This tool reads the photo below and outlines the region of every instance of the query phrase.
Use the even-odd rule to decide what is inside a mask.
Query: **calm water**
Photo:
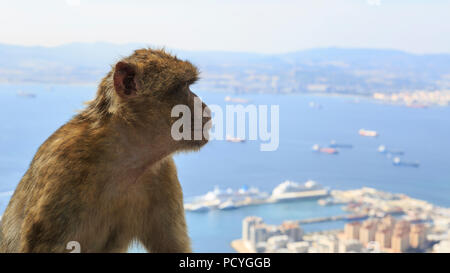
[[[405,193],[413,197],[426,200],[438,205],[450,207],[450,164],[448,158],[450,151],[450,108],[415,109],[379,104],[364,100],[357,101],[353,98],[308,96],[304,95],[242,95],[256,104],[280,104],[280,144],[277,152],[259,152],[259,142],[231,143],[220,141],[212,141],[198,153],[181,154],[176,156],[179,175],[186,197],[203,194],[215,186],[238,188],[244,185],[256,186],[267,191],[286,179],[301,181],[311,179],[335,189],[348,189],[366,186],[388,191]],[[0,85],[0,214],[5,209],[11,194],[27,167],[38,146],[56,129],[70,119],[75,111],[82,108],[82,103],[92,98],[95,93],[95,86],[33,85]],[[286,219],[302,219],[343,213],[339,207],[319,207],[314,200],[300,202],[248,207],[233,211],[203,213],[186,213],[194,250],[198,252],[219,251],[232,251],[228,242],[240,237],[242,219],[249,215],[257,215],[265,218],[266,222],[276,224]],[[404,160],[421,162],[420,168],[394,167],[388,159],[376,151],[380,144],[405,152]],[[354,145],[353,149],[342,149],[339,155],[332,156],[312,153],[311,148],[314,143],[325,145],[332,139]],[[223,93],[196,92],[209,104],[225,105]],[[339,228],[343,226],[342,222],[306,225],[304,229],[308,231],[329,228]],[[356,132],[361,128],[377,130],[381,136],[375,139],[360,137]],[[35,98],[20,97],[16,94],[19,90],[36,94]],[[320,110],[308,107],[311,100],[324,106]]]

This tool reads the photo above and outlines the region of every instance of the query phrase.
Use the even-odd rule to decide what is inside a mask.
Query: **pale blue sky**
[[[140,42],[180,49],[195,50],[215,50],[261,52],[270,53],[294,51],[308,48],[337,46],[342,47],[386,48],[398,49],[418,53],[450,53],[450,0],[314,0],[294,1],[282,0],[146,0],[71,0],[7,1],[1,0],[0,15],[0,43],[50,46],[73,42],[92,42],[101,41],[119,43]]]

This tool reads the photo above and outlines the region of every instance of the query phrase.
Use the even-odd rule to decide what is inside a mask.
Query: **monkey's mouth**
[[[203,117],[201,128],[197,128],[194,126],[191,130],[192,135],[200,135],[198,134],[209,136],[209,131],[210,131],[212,127],[211,118],[209,117]],[[192,119],[191,124],[195,124],[195,120],[193,120]]]
[[[191,131],[192,135],[192,138],[190,138],[194,141],[199,141],[201,142],[206,141],[206,143],[209,139],[209,132],[210,128],[204,128],[200,130],[193,130]]]

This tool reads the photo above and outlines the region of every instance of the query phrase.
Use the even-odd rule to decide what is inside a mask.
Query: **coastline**
[[[340,241],[342,244],[351,243],[344,238],[348,236],[347,225],[360,224],[362,220],[364,225],[369,226],[389,218],[394,219],[400,223],[407,223],[412,226],[417,230],[421,229],[423,241],[420,247],[416,247],[416,250],[402,247],[400,252],[406,251],[433,252],[433,244],[438,244],[442,241],[450,240],[450,208],[436,206],[426,201],[413,198],[406,195],[380,191],[372,188],[362,187],[364,188],[343,191],[339,190],[332,191],[331,196],[331,201],[320,204],[325,207],[340,204],[345,204],[342,209],[350,214],[327,217],[295,220],[289,219],[288,225],[295,225],[299,228],[299,224],[306,225],[321,222],[338,222],[343,220],[345,225],[338,229],[330,229],[303,234],[303,239],[292,241],[312,246],[327,237],[333,237],[332,242]],[[261,245],[257,242],[268,244],[268,241],[259,241],[260,233],[249,229],[245,234],[247,239],[243,238],[232,240],[230,244],[233,249],[239,253],[255,253],[261,250],[252,249],[249,245],[253,243],[259,249]],[[248,215],[243,221],[243,230],[246,226],[248,230],[249,221],[259,221],[253,219],[262,219],[255,216]],[[282,238],[276,234],[273,238],[277,240],[288,240]],[[383,248],[383,251],[394,251],[389,248]],[[273,225],[266,230],[273,230]],[[253,235],[248,236],[247,232],[251,232]],[[288,249],[280,248],[281,252]],[[369,246],[371,241],[365,242]],[[284,221],[282,226],[286,224]],[[447,240],[446,234],[449,236]],[[399,252],[398,248],[395,252]],[[375,233],[373,235],[375,239]]]
[[[419,101],[411,103],[407,103],[403,101],[394,101],[387,99],[376,98],[381,94],[388,96],[395,96],[408,94],[412,97],[417,90],[412,91],[395,93],[383,93],[375,92],[366,94],[356,93],[318,92],[295,92],[291,93],[275,92],[268,92],[260,93],[256,92],[240,93],[232,90],[215,88],[209,89],[200,86],[197,91],[228,95],[240,96],[244,97],[248,95],[252,96],[261,94],[265,95],[288,96],[306,96],[317,97],[340,98],[346,98],[356,100],[352,103],[359,103],[359,99],[370,101],[368,102],[377,103],[383,105],[389,105],[405,107],[417,109],[440,107],[450,107],[450,99],[447,99],[447,104],[441,104],[433,102],[427,102]],[[24,86],[43,85],[47,87],[58,86],[72,86],[91,87],[96,88],[99,82],[84,81],[76,82],[47,82],[25,81],[12,82],[10,81],[0,81],[0,85],[7,86],[15,86],[19,85]],[[442,92],[438,90],[433,91],[424,91],[425,93]]]

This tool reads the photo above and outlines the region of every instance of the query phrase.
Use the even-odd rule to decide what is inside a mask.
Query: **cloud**
[[[79,6],[81,5],[81,1],[79,0],[66,0],[66,4],[69,6]]]

